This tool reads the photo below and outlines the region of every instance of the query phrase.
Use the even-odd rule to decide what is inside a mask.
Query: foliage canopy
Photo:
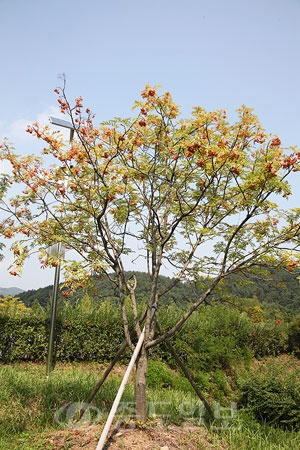
[[[12,249],[15,259],[11,275],[20,274],[26,257],[38,249],[43,266],[61,264],[65,274],[65,285],[72,288],[74,281],[80,285],[91,279],[91,274],[114,273],[122,309],[125,334],[130,348],[134,348],[128,328],[127,297],[132,307],[137,337],[141,334],[135,294],[136,278],[126,279],[126,266],[130,257],[141,271],[146,269],[151,280],[151,290],[148,301],[145,326],[146,331],[144,344],[139,362],[143,361],[145,373],[145,360],[148,349],[174,334],[223,279],[238,272],[254,271],[263,266],[294,269],[298,262],[300,208],[284,210],[275,202],[292,194],[288,179],[290,174],[299,170],[300,151],[296,147],[284,149],[278,136],[272,136],[267,134],[250,108],[243,106],[237,111],[237,121],[231,125],[224,110],[208,112],[201,107],[194,107],[190,118],[181,119],[179,109],[168,91],[160,94],[157,87],[146,86],[134,107],[138,115],[127,119],[118,118],[95,127],[93,115],[79,96],[71,106],[66,96],[65,81],[62,87],[55,89],[62,113],[68,115],[76,136],[68,147],[60,133],[34,123],[27,131],[42,140],[48,145],[43,151],[45,161],[37,156],[18,156],[6,141],[1,147],[1,158],[11,162],[12,172],[8,179],[10,185],[20,185],[20,193],[2,201],[1,208],[6,214],[0,226],[2,235],[8,238],[22,237],[13,242]],[[156,308],[161,297],[183,279],[202,281],[204,275],[208,280],[200,296],[172,328],[160,337],[155,336],[155,322],[151,318],[151,309]],[[80,258],[63,257],[59,254],[50,255],[46,248],[57,242],[78,253]],[[175,276],[163,291],[158,289],[158,277],[163,268],[172,270]]]
[[[190,118],[181,120],[179,109],[168,92],[159,95],[156,87],[146,86],[134,107],[139,113],[131,119],[116,119],[96,127],[93,122],[94,117],[89,109],[84,109],[81,96],[72,107],[66,98],[65,85],[56,90],[61,111],[69,116],[78,137],[67,147],[60,132],[54,132],[47,126],[42,129],[36,122],[27,131],[45,141],[48,146],[42,151],[47,156],[45,162],[37,156],[17,156],[6,141],[2,146],[1,158],[11,162],[12,174],[8,180],[9,184],[21,184],[21,192],[1,204],[6,216],[0,225],[3,237],[25,236],[12,244],[15,261],[11,270],[12,276],[21,273],[24,261],[31,252],[38,248],[43,266],[61,264],[65,271],[66,286],[75,279],[81,283],[92,275],[112,271],[124,274],[120,284],[125,285],[124,266],[131,256],[140,270],[146,268],[151,277],[156,278],[162,267],[172,269],[177,279],[198,279],[203,274],[219,282],[224,276],[260,265],[283,266],[294,269],[298,260],[299,210],[282,211],[275,202],[277,197],[287,197],[292,193],[287,180],[289,174],[299,170],[300,153],[297,148],[283,149],[279,137],[267,135],[252,110],[243,105],[239,110],[237,123],[230,124],[224,110],[209,112],[200,107],[195,107]],[[81,259],[61,259],[59,254],[51,255],[46,250],[57,241],[80,254]]]

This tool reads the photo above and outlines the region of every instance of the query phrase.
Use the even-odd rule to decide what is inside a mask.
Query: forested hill
[[[296,271],[292,273],[281,271],[274,271],[269,279],[257,278],[248,283],[241,282],[240,278],[229,279],[226,284],[214,294],[214,298],[222,298],[229,295],[236,298],[256,299],[261,303],[270,303],[278,305],[281,309],[294,314],[300,313],[300,286],[298,278],[300,273]],[[80,289],[74,296],[69,297],[69,301],[75,303],[86,293],[97,302],[106,299],[116,300],[116,292],[113,284],[104,277],[95,282],[95,286],[91,289],[87,290]],[[180,282],[171,291],[164,296],[163,302],[168,304],[173,302],[179,305],[193,301],[200,293],[200,289],[189,283],[184,283]],[[42,306],[48,305],[52,295],[52,285],[47,287],[23,292],[17,295],[27,306],[31,306],[33,302],[37,299]],[[134,272],[137,279],[137,286],[136,293],[138,300],[142,301],[148,298],[150,290],[150,281],[146,273],[139,272]],[[161,290],[170,284],[171,279],[167,277],[161,276],[159,281]],[[133,272],[128,272],[128,276],[133,275]]]
[[[79,289],[74,296],[69,297],[70,302],[76,303],[86,293],[96,301],[99,301],[109,299],[117,301],[115,285],[104,276],[100,279],[95,281],[94,286],[88,289]],[[194,299],[196,298],[195,289],[193,286],[185,283],[178,283],[170,292],[164,296],[164,302],[169,303],[174,302],[178,304],[190,302],[192,294]],[[18,295],[18,298],[24,302],[26,306],[31,306],[33,302],[37,299],[42,306],[47,306],[52,296],[53,286],[49,286],[36,290],[29,290]],[[134,274],[137,280],[137,284],[136,295],[139,302],[147,298],[150,292],[151,284],[148,275],[142,272],[127,272],[128,278]],[[171,279],[164,276],[160,276],[159,284],[162,291],[171,283]]]

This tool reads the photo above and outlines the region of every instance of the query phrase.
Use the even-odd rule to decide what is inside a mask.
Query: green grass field
[[[118,389],[122,377],[123,369],[119,366],[105,383],[93,401],[80,423],[75,426],[75,419],[80,408],[94,387],[102,373],[103,367],[96,364],[71,364],[57,365],[54,371],[46,378],[44,365],[30,364],[0,365],[0,450],[16,449],[31,450],[55,450],[46,435],[61,428],[67,433],[69,429],[77,426],[104,423]],[[216,420],[209,425],[209,431],[215,442],[227,449],[248,450],[300,449],[300,433],[294,432],[259,424],[251,418],[231,405],[225,406],[214,404]],[[149,373],[148,408],[149,418],[166,424],[171,423],[179,426],[191,423],[205,427],[205,412],[200,401],[194,394],[186,380],[158,362],[150,364]],[[131,420],[133,413],[133,385],[130,381],[126,388],[119,407],[117,420]],[[171,381],[167,387],[166,378]]]

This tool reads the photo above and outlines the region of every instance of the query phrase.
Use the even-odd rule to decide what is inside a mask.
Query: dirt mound
[[[106,445],[103,450],[132,450],[136,449],[147,450],[199,450],[199,448],[204,448],[210,450],[216,449],[223,450],[227,448],[219,444],[205,428],[193,426],[187,427],[170,426],[168,427],[156,426],[143,429],[121,427],[116,429],[112,429]],[[53,445],[55,449],[60,450],[68,448],[74,450],[91,449],[95,450],[101,434],[102,427],[96,426],[90,426],[64,431],[58,431],[47,436],[47,444]]]

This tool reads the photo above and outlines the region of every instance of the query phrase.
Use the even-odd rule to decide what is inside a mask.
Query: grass
[[[1,387],[0,400],[0,449],[15,448],[26,448],[25,442],[37,433],[41,433],[46,429],[52,429],[64,427],[66,423],[71,421],[83,402],[88,396],[98,380],[102,368],[91,365],[90,369],[84,365],[67,365],[57,367],[47,380],[45,373],[45,367],[41,365],[27,364],[4,366],[0,367],[0,383]],[[117,391],[119,378],[115,377],[106,383],[105,388],[97,397],[95,408],[92,412],[98,411],[97,407],[107,413]],[[16,436],[23,440],[18,447],[13,447]],[[46,448],[39,441],[34,448]],[[87,412],[91,415],[91,410]],[[90,416],[90,420],[95,419]]]
[[[58,365],[47,380],[45,374],[45,365],[28,364],[4,365],[0,366],[0,450],[14,449],[33,450],[55,450],[46,438],[46,434],[56,429],[65,429],[74,426],[74,419],[83,402],[89,395],[102,373],[103,368],[96,364],[72,364]],[[251,417],[242,412],[223,407],[215,410],[217,418],[211,425],[210,431],[217,448],[221,445],[227,449],[267,450],[300,448],[300,433],[289,432],[259,424]],[[153,419],[184,426],[190,424],[203,425],[205,411],[198,399],[178,374],[172,374],[159,363],[159,372],[155,364],[149,375],[148,406],[149,417]],[[118,389],[123,372],[119,370],[109,377],[84,416],[81,424],[101,423],[105,421]],[[133,387],[130,381],[125,390],[118,412],[118,419],[130,418],[133,414]]]
[[[257,422],[251,417],[246,415],[247,414],[240,413],[237,419],[232,424],[229,430],[223,431],[220,435],[221,442],[223,443],[231,449],[250,450],[288,450],[300,448],[300,433],[295,431],[285,431],[279,428],[275,428],[267,425],[262,425]]]

